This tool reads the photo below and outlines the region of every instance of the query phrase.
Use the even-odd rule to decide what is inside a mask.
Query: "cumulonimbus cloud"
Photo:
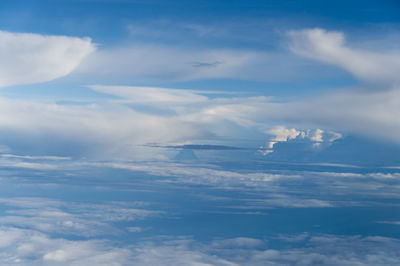
[[[0,87],[45,82],[64,76],[72,72],[81,62],[85,57],[95,50],[95,46],[92,42],[90,38],[82,38],[63,36],[52,36],[28,33],[13,33],[4,31],[0,31]]]

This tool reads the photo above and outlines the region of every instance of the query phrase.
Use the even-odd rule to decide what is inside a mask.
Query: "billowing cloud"
[[[265,147],[263,146],[259,147],[258,151],[264,155],[274,152],[274,148],[275,144],[284,142],[291,141],[296,145],[299,140],[303,145],[308,142],[315,148],[321,147],[322,142],[326,144],[323,146],[328,146],[334,141],[342,137],[340,133],[332,132],[333,131],[326,132],[323,130],[318,128],[314,130],[309,129],[307,130],[298,130],[294,128],[289,129],[284,126],[276,126],[266,131],[266,133],[273,136],[272,140],[267,143],[269,144]]]
[[[323,128],[332,128],[340,132],[344,132],[397,143],[400,143],[400,122],[399,124],[400,111],[398,107],[400,103],[400,93],[398,89],[369,92],[343,92],[317,97],[300,102],[281,104],[275,111],[280,110],[274,113],[277,119],[281,119],[288,122],[299,121],[304,124],[312,124],[317,125]]]
[[[274,127],[269,130],[268,129],[268,133],[275,136],[273,140],[276,141],[286,141],[289,139],[295,139],[301,132],[295,129],[296,128],[288,129],[283,126],[276,126],[278,127]]]
[[[290,48],[292,52],[305,57],[338,66],[348,71],[360,79],[370,81],[376,81],[388,83],[399,82],[400,79],[398,74],[400,70],[400,51],[373,51],[353,48],[345,44],[345,35],[341,32],[331,31],[327,31],[323,29],[315,28],[317,29],[308,29],[297,31],[290,31],[288,34],[290,38]]]
[[[36,83],[49,81],[66,75],[73,71],[81,62],[85,57],[96,49],[89,38],[81,38],[62,36],[52,36],[28,33],[13,33],[4,31],[0,31],[0,87],[16,85]]]

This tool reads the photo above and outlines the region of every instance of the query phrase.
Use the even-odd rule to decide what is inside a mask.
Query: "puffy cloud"
[[[310,137],[310,140],[316,142],[322,142],[323,140],[323,135],[324,131],[320,129],[316,129],[312,134]],[[334,134],[337,135],[337,134],[338,133]]]
[[[267,134],[274,136],[270,142],[268,143],[267,147],[261,146],[259,147],[258,151],[264,155],[267,155],[274,152],[274,148],[275,144],[290,141],[295,143],[297,139],[301,142],[304,142],[305,140],[310,141],[313,147],[320,147],[323,142],[327,144],[326,146],[330,145],[332,142],[342,137],[340,133],[332,132],[333,131],[326,132],[321,129],[310,130],[310,129],[304,131],[293,128],[289,129],[284,126],[276,126],[266,131]],[[324,140],[324,135],[328,139]]]
[[[77,266],[84,265],[113,265],[117,266],[128,265],[131,259],[132,252],[125,248],[118,248],[114,247],[105,241],[95,240],[90,240],[74,241],[61,238],[51,238],[46,234],[33,230],[21,229],[13,227],[0,227],[0,244],[2,248],[0,252],[0,259],[3,265],[73,265]]]
[[[267,133],[268,133],[275,136],[273,139],[275,141],[286,141],[289,139],[295,139],[301,132],[295,129],[296,128],[288,129],[283,126],[277,126],[267,131]]]
[[[13,33],[4,31],[0,31],[0,87],[43,82],[52,80],[66,75],[72,72],[80,64],[83,59],[96,49],[89,38],[81,38],[62,36],[52,36],[27,33]]]
[[[268,130],[267,133],[275,136],[272,141],[268,143],[267,147],[261,146],[259,147],[258,151],[264,155],[266,155],[272,152],[273,152],[273,148],[276,143],[280,141],[286,141],[289,139],[295,139],[300,133],[300,131],[297,131],[295,128],[289,129],[283,126],[277,126]]]
[[[284,103],[277,107],[275,114],[277,119],[281,119],[284,121],[300,121],[305,125],[310,124],[317,125],[323,128],[330,128],[339,131],[397,143],[399,143],[400,126],[398,118],[400,116],[400,112],[398,107],[400,103],[400,92],[397,88],[392,90],[386,90],[371,92],[354,92],[354,91],[334,93],[328,95],[312,98],[305,101],[293,103]]]
[[[306,29],[298,31],[290,31],[288,35],[290,39],[290,49],[296,54],[323,62],[341,67],[361,79],[369,81],[376,81],[388,83],[399,82],[400,79],[398,74],[400,70],[400,51],[392,51],[388,52],[364,50],[351,48],[345,44],[345,35],[341,32],[331,31],[327,31],[323,29],[315,28],[317,29]]]

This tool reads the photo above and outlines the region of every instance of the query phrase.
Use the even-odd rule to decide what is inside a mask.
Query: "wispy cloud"
[[[138,207],[142,207],[143,203],[137,204],[134,202],[118,202],[99,204],[92,204],[76,202],[68,202],[44,198],[0,198],[0,205],[12,207],[7,212],[0,217],[0,225],[5,226],[12,226],[22,228],[27,228],[49,234],[77,235],[83,237],[91,237],[101,235],[117,234],[124,230],[113,225],[115,222],[140,220],[156,216],[162,212]]]
[[[398,73],[400,69],[400,51],[389,51],[391,52],[368,50],[363,50],[351,47],[345,43],[345,37],[342,32],[334,31],[327,31],[323,29],[315,28],[317,29],[308,29],[297,31],[290,31],[288,34],[291,40],[290,49],[296,54],[327,63],[336,65],[345,69],[362,80],[383,82],[388,83],[397,83],[400,81]]]

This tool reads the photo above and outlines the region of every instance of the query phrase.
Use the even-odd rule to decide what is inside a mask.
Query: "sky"
[[[0,1],[0,265],[360,265],[400,265],[399,196],[400,180],[400,4],[396,1],[314,1],[263,1],[53,0]]]

